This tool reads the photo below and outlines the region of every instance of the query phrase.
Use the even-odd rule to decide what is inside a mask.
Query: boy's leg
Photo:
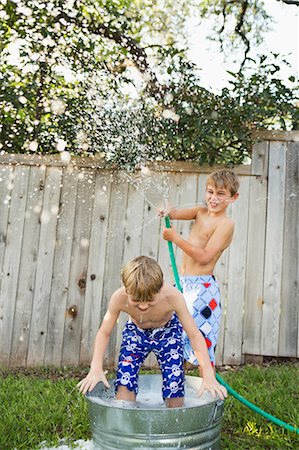
[[[119,357],[118,368],[116,376],[115,385],[116,400],[135,401],[138,390],[138,376],[140,367],[149,352],[148,346],[145,337],[133,322],[127,322],[123,331],[121,347]]]
[[[156,355],[157,359],[162,375],[162,395],[165,402],[166,406],[171,408],[176,407],[182,407],[184,403],[184,368],[183,351],[182,326],[175,314],[170,321],[163,329],[153,336],[155,343],[153,350]]]
[[[130,391],[127,387],[120,385],[119,385],[117,389],[116,395],[116,399],[118,400],[131,401],[136,401],[136,395],[134,391]]]
[[[182,276],[180,279],[182,285],[184,298],[185,298],[189,311],[194,319],[198,328],[204,336],[207,345],[210,358],[212,365],[215,366],[215,353],[219,332],[221,314],[220,297],[219,287],[217,282],[213,276],[209,275],[202,276]],[[199,364],[195,356],[189,340],[185,332],[183,332],[184,346],[184,358],[192,364],[197,365]]]
[[[176,398],[166,398],[165,401],[166,407],[170,408],[174,408],[183,407],[184,405],[184,397],[178,397]]]

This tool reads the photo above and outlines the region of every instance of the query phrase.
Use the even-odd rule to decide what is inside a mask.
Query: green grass
[[[2,380],[0,398],[0,446],[0,450],[25,449],[35,449],[43,441],[55,445],[64,437],[68,437],[76,439],[84,439],[91,438],[90,434],[85,400],[76,390],[76,379],[54,381],[19,375],[9,375]]]
[[[36,450],[40,444],[51,446],[59,445],[61,439],[67,439],[69,443],[82,439],[91,439],[86,403],[83,396],[79,394],[75,387],[78,381],[87,372],[68,369],[40,369],[36,370],[1,371],[0,402],[0,450]],[[221,372],[221,376],[240,394],[269,413],[294,426],[299,423],[298,363],[292,364],[277,364],[266,367],[249,365],[240,369]],[[222,449],[242,450],[249,449],[274,450],[299,449],[299,435],[286,430],[267,421],[230,396],[225,403],[225,412],[221,437]]]
[[[299,393],[298,389],[299,369],[298,364],[283,364],[279,365],[271,365],[267,367],[255,366],[247,366],[237,371],[230,371],[221,375],[230,386],[241,395],[254,404],[268,413],[293,426],[299,426]],[[222,448],[227,449],[267,449],[272,450],[299,449],[299,434],[288,431],[268,421],[242,404],[230,395],[225,404],[225,409],[222,438]]]

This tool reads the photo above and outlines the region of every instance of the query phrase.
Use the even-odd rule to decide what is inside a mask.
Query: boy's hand
[[[169,215],[170,209],[166,207],[167,208],[158,208],[157,211],[157,215],[162,218],[165,217]]]
[[[218,383],[216,379],[212,380],[208,380],[204,378],[203,378],[198,394],[200,396],[203,394],[204,390],[208,390],[212,395],[215,399],[216,395],[218,395],[218,397],[222,400],[227,397],[227,391],[225,387]]]
[[[164,206],[159,207],[157,210],[157,215],[162,218],[170,215],[171,210],[173,210],[173,206],[172,208],[166,201],[167,204]]]
[[[175,237],[177,234],[176,230],[171,226],[171,228],[168,228],[164,227],[163,230],[162,235],[163,233],[163,238],[168,241],[174,241]]]
[[[110,386],[104,372],[102,371],[96,371],[90,370],[87,376],[78,383],[77,386],[78,387],[80,392],[84,394],[93,390],[97,384],[99,382],[103,382],[103,383],[108,389]]]

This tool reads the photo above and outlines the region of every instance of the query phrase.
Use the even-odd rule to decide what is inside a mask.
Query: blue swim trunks
[[[115,392],[119,385],[126,386],[130,391],[134,391],[137,396],[138,389],[138,378],[140,366],[152,350],[156,356],[162,375],[162,395],[163,399],[170,398],[184,397],[184,379],[182,326],[175,313],[171,320],[164,326],[160,328],[143,329],[134,324],[131,320],[127,321],[122,334],[122,341],[119,358],[118,368],[115,383]]]
[[[206,341],[210,358],[212,365],[215,365],[215,350],[218,338],[219,332],[221,314],[220,293],[218,284],[213,275],[204,275],[200,276],[180,276],[180,282],[187,305],[189,311],[195,321],[198,328],[202,333]],[[198,362],[194,354],[188,338],[185,332],[183,332],[184,348],[184,359],[197,366]]]

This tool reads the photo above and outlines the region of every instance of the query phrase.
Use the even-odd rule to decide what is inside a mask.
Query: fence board
[[[110,200],[107,244],[107,248],[105,261],[104,278],[105,282],[103,288],[103,292],[101,310],[101,316],[102,318],[107,308],[108,303],[112,293],[121,286],[120,278],[120,273],[122,265],[123,255],[123,248],[122,243],[124,242],[125,232],[125,226],[126,212],[128,193],[128,183],[122,173],[115,173],[112,178],[111,195]],[[115,329],[111,336],[105,360],[105,364],[109,367],[114,366],[116,339],[117,332]]]
[[[85,298],[83,323],[82,324],[82,335],[80,353],[80,364],[86,365],[90,363],[92,355],[94,340],[100,324],[101,320],[102,293],[104,281],[104,273],[106,250],[109,204],[111,192],[110,176],[107,174],[97,174],[96,178],[93,211],[90,240],[87,279]]]
[[[206,183],[208,178],[208,174],[203,173],[201,174],[200,174],[198,178],[197,195],[197,204],[199,204],[203,206],[206,205],[205,197],[206,191]]]
[[[94,186],[95,182],[94,177],[95,172],[88,168],[84,172],[80,172],[78,176],[78,183],[73,237],[72,254],[71,258],[72,262],[69,277],[67,308],[64,329],[64,336],[62,356],[62,364],[71,365],[78,365],[80,352],[82,323],[83,321],[87,271],[88,259],[90,243],[90,234],[93,205]]]
[[[247,258],[246,265],[247,269],[245,293],[244,334],[243,353],[248,354],[259,355],[261,350],[261,328],[262,316],[263,294],[264,272],[264,263],[266,224],[267,194],[268,158],[269,142],[262,142],[255,145],[254,150],[252,163],[254,172],[259,172],[263,175],[250,177],[249,206],[248,233],[247,250]]]
[[[249,178],[242,178],[240,185],[240,197],[237,202],[232,204],[232,218],[236,224],[233,241],[229,249],[229,260],[227,302],[226,316],[224,338],[224,349],[223,362],[226,364],[242,364],[242,358],[243,322],[244,294],[245,290],[245,272],[246,250],[246,244],[248,220],[248,204]]]
[[[298,217],[299,206],[298,195],[298,184],[299,144],[291,143],[287,145],[286,162],[285,208],[284,223],[283,250],[283,260],[281,299],[281,312],[279,328],[279,354],[292,357],[298,356],[298,315],[299,311],[298,304],[298,269],[299,265],[298,250],[298,244],[299,240],[298,231],[298,226],[299,222]]]
[[[125,222],[125,233],[123,259],[123,265],[130,261],[132,259],[141,254],[141,235],[144,230],[143,215],[145,199],[138,189],[138,183],[134,183],[134,176],[129,186],[128,195],[127,212]],[[125,323],[128,318],[128,314],[122,313],[119,318],[116,334],[115,364],[117,364],[122,337],[122,333]]]
[[[269,170],[267,220],[266,237],[265,264],[264,291],[264,299],[262,317],[261,350],[263,355],[278,356],[279,323],[280,311],[282,262],[283,250],[283,217],[285,190],[284,186],[285,172],[286,144],[278,142],[272,142],[270,146],[269,157]]]
[[[63,168],[59,205],[53,272],[51,294],[49,308],[49,318],[47,328],[47,335],[44,362],[48,365],[52,364],[57,365],[61,365],[64,334],[64,328],[66,313],[67,300],[69,285],[69,276],[71,264],[71,256],[76,205],[78,175],[78,171],[70,171]]]
[[[20,263],[23,233],[29,174],[29,169],[25,167],[16,167],[14,171],[14,177],[9,181],[13,184],[11,196],[6,237],[6,245],[3,264],[3,275],[1,289],[0,312],[0,360],[4,365],[8,365],[11,351],[12,337],[15,309],[16,297],[18,283],[19,267]]]
[[[57,215],[59,208],[59,202],[61,175],[61,169],[53,168],[47,168],[44,190],[43,204],[39,219],[41,223],[40,230],[39,246],[37,258],[36,271],[32,312],[30,330],[27,363],[30,367],[44,362],[44,358],[49,305],[51,290],[53,263],[56,237]]]
[[[29,340],[30,324],[31,319],[35,280],[40,229],[40,220],[39,220],[43,199],[45,176],[45,167],[36,167],[32,166],[27,168],[29,172],[28,194],[25,215],[24,229],[21,252],[20,269],[18,277],[19,281],[16,298],[16,304],[13,333],[10,366],[22,366],[26,365],[27,352]]]
[[[12,166],[0,166],[0,203],[1,207],[0,222],[0,293],[3,277],[3,265],[5,250],[7,235],[8,218],[10,209],[11,198],[11,194],[13,186],[12,180],[14,175]]]

